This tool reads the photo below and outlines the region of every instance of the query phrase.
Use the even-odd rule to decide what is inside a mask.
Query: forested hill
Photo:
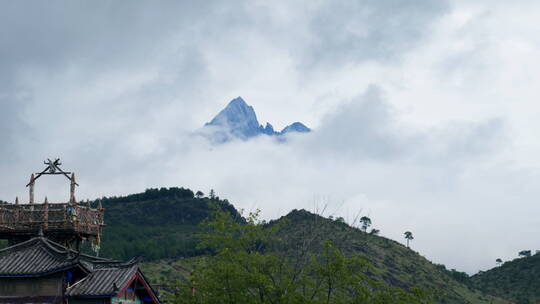
[[[506,303],[505,301],[488,296],[474,290],[458,277],[459,272],[446,270],[445,266],[432,263],[415,251],[398,242],[379,236],[367,229],[363,230],[345,223],[342,218],[327,218],[302,210],[294,210],[287,215],[268,224],[271,225],[281,223],[280,233],[284,239],[288,239],[295,244],[305,244],[305,239],[311,239],[315,247],[309,250],[317,250],[317,246],[324,240],[330,239],[335,246],[346,252],[353,253],[361,253],[372,266],[371,277],[379,281],[383,281],[391,285],[407,289],[414,286],[437,291],[440,296],[436,303]]]
[[[198,225],[216,208],[226,211],[239,221],[245,221],[234,207],[227,200],[223,200],[213,194],[205,197],[201,192],[196,196],[192,190],[181,188],[162,188],[160,189],[149,189],[142,193],[119,197],[105,197],[100,200],[105,210],[105,227],[103,233],[100,256],[126,260],[136,256],[142,256],[145,261],[145,273],[156,283],[171,283],[180,273],[177,268],[187,267],[196,260],[201,253],[197,250],[198,234],[202,228]],[[270,227],[279,224],[279,234],[289,244],[284,249],[293,252],[305,245],[307,250],[319,250],[323,240],[331,240],[337,247],[346,252],[363,254],[371,265],[370,276],[374,279],[394,286],[406,288],[415,286],[442,291],[442,297],[438,303],[507,303],[483,294],[466,285],[441,265],[435,265],[414,251],[397,242],[360,229],[347,224],[341,218],[335,219],[323,217],[304,210],[294,210],[286,216],[265,224]],[[96,207],[98,199],[90,203]]]
[[[194,192],[188,189],[176,188],[149,189],[142,193],[119,197],[105,197],[101,199],[105,212],[105,227],[103,233],[100,255],[120,259],[129,259],[135,256],[141,256],[148,260],[193,256],[197,254],[196,245],[196,234],[198,230],[198,224],[207,217],[215,206],[227,211],[240,220],[241,216],[229,202],[213,195],[211,197],[195,196]],[[97,200],[93,204],[97,204]]]
[[[520,304],[540,303],[540,254],[536,254],[532,256],[521,258],[506,262],[502,265],[484,272],[481,272],[471,277],[473,286],[486,292],[506,298]]]
[[[434,303],[451,303],[455,304],[476,303],[481,304],[485,303],[500,304],[509,302],[489,296],[471,288],[454,275],[459,272],[445,270],[444,266],[434,264],[413,250],[395,241],[379,236],[367,229],[363,230],[345,223],[341,218],[328,218],[302,210],[293,210],[287,215],[278,219],[265,224],[268,229],[276,228],[278,236],[284,243],[280,251],[289,255],[309,254],[321,250],[323,241],[329,240],[338,248],[344,252],[363,255],[370,266],[368,275],[376,281],[398,287],[408,289],[412,287],[418,287],[433,291],[438,295]],[[183,278],[186,274],[185,268],[196,267],[198,257],[190,258],[176,258],[153,261],[144,264],[144,271],[154,283],[163,284]]]

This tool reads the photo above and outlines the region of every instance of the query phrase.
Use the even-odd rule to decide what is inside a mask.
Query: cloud
[[[407,139],[408,135],[396,133],[391,105],[383,101],[381,88],[371,85],[366,92],[341,106],[335,111],[328,113],[323,119],[321,124],[316,131],[316,135],[311,141],[308,147],[310,151],[320,151],[328,154],[343,155],[353,159],[389,159],[397,157],[402,154],[401,147]]]
[[[415,231],[415,248],[437,262],[472,272],[490,266],[496,257],[510,258],[519,250],[531,247],[538,221],[531,217],[538,209],[534,202],[539,193],[534,183],[540,171],[536,98],[540,84],[535,12],[538,7],[532,2],[520,8],[504,2],[426,1],[365,1],[353,5],[328,1],[220,2],[216,1],[106,2],[88,4],[70,1],[50,1],[45,4],[16,2],[3,3],[0,12],[0,149],[0,199],[10,199],[23,194],[29,173],[40,169],[43,158],[61,157],[66,168],[77,172],[80,185],[79,199],[139,192],[149,187],[186,186],[207,192],[211,187],[241,208],[261,208],[267,218],[281,215],[293,208],[308,208],[326,203],[346,218],[360,209],[370,214],[384,235],[400,240],[405,229]],[[273,121],[277,129],[292,121],[306,122],[315,132],[290,137],[285,145],[263,137],[245,142],[234,142],[217,147],[191,134],[217,113],[230,99],[240,95],[254,106],[261,121]],[[52,202],[67,199],[68,186],[60,179],[42,179],[36,187],[38,201],[47,194]],[[514,235],[505,230],[503,222],[512,224]]]
[[[5,96],[0,96],[0,102],[2,105],[2,111],[0,111],[0,152],[4,157],[4,161],[12,162],[17,160],[16,153],[18,150],[19,142],[17,137],[27,135],[29,131],[27,125],[22,121],[24,97],[11,96],[6,94]],[[12,102],[13,98],[18,101]]]
[[[387,63],[399,59],[402,55],[420,44],[427,33],[426,29],[438,18],[448,11],[449,5],[447,1],[432,1],[408,2],[385,0],[386,1],[340,2],[324,2],[311,21],[310,25],[314,34],[312,45],[313,55],[309,57],[312,62],[324,61],[328,64],[354,62],[366,60],[374,60]]]
[[[451,250],[456,246],[464,246],[473,250],[478,238],[486,236],[482,231],[472,231],[464,225],[485,213],[487,197],[480,189],[487,190],[493,181],[490,176],[496,172],[501,176],[508,168],[496,168],[507,141],[504,120],[494,119],[474,123],[457,121],[442,123],[428,130],[401,123],[398,113],[385,97],[384,89],[373,86],[327,115],[317,130],[309,134],[291,135],[285,145],[264,136],[247,141],[235,141],[216,147],[201,139],[186,138],[166,149],[165,158],[170,166],[165,176],[152,175],[149,179],[158,185],[172,180],[204,192],[215,189],[220,196],[230,198],[238,207],[250,210],[260,207],[266,217],[275,218],[294,208],[316,209],[328,204],[327,213],[350,218],[359,211],[369,214],[385,236],[400,240],[404,230],[409,229],[418,233],[416,248],[430,256],[444,257],[441,261],[453,266],[464,265],[462,269],[470,271],[487,262],[479,253],[474,260],[467,249],[458,254]],[[499,219],[484,220],[485,229],[499,229]],[[456,236],[468,230],[473,238],[457,240]],[[455,242],[440,241],[455,238]]]
[[[341,155],[353,160],[367,159],[385,161],[404,160],[411,159],[419,163],[448,162],[477,157],[495,152],[504,142],[504,121],[500,118],[495,118],[475,123],[455,121],[433,127],[428,130],[418,130],[403,125],[400,121],[397,109],[385,99],[383,90],[378,85],[370,85],[364,93],[345,103],[336,110],[327,114],[323,119],[316,133],[307,146],[310,152],[318,153],[324,153],[328,156],[335,155]]]

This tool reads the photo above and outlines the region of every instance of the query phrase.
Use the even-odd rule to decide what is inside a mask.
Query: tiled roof
[[[21,276],[38,276],[52,273],[75,267],[79,264],[77,256],[73,253],[66,250],[62,251],[47,240],[43,238],[35,238],[30,240],[2,250],[0,250],[0,277]]]
[[[122,288],[131,281],[131,280],[138,271],[138,264],[135,262],[130,264],[114,266],[115,267],[102,267],[96,269],[84,279],[68,288],[66,295],[71,296],[93,296],[112,295],[119,291],[118,289]]]
[[[144,276],[140,273],[137,259],[129,262],[121,262],[113,260],[94,257],[89,255],[81,254],[49,240],[43,237],[37,237],[4,249],[0,250],[0,277],[34,277],[46,275],[78,267],[86,273],[85,277],[71,286],[66,291],[66,295],[72,297],[99,296],[113,296],[120,290],[126,287],[137,274],[146,282]],[[150,293],[155,296],[155,293],[149,285]]]

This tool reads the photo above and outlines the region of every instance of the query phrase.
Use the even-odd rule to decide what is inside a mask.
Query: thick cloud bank
[[[522,249],[540,249],[536,239],[539,222],[538,188],[540,144],[538,138],[540,68],[537,14],[540,6],[532,1],[519,6],[503,1],[425,1],[407,2],[390,0],[343,4],[327,1],[221,2],[217,1],[107,2],[49,1],[45,3],[6,2],[0,5],[0,171],[0,200],[26,196],[24,187],[31,172],[41,169],[41,162],[48,157],[61,157],[66,168],[78,172],[80,199],[140,192],[149,187],[184,186],[207,192],[212,188],[242,209],[262,208],[264,216],[272,219],[295,208],[320,209],[326,204],[326,213],[351,219],[360,211],[371,216],[375,226],[384,235],[401,241],[404,230],[414,231],[413,247],[433,261],[472,273],[493,266],[496,258],[511,259]],[[215,146],[193,133],[236,96],[241,96],[256,109],[259,121],[272,121],[279,130],[292,121],[302,121],[314,129],[313,133],[292,135],[283,143],[264,136]],[[68,186],[62,179],[42,179],[36,187],[37,199],[67,200]]]

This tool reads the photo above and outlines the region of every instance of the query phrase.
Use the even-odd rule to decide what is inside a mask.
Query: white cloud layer
[[[538,25],[539,3],[526,1],[519,5],[505,1],[423,1],[409,2],[386,0],[344,5],[329,1],[237,2],[113,2],[94,3],[50,1],[46,4],[2,3],[0,13],[0,152],[4,161],[0,163],[0,199],[11,200],[25,194],[24,183],[45,157],[62,157],[66,167],[79,173],[79,199],[139,192],[149,187],[185,186],[206,192],[211,188],[241,209],[261,208],[266,217],[274,218],[296,208],[312,209],[328,203],[328,212],[351,219],[359,210],[370,215],[381,234],[401,241],[404,230],[415,232],[414,248],[433,261],[473,273],[493,266],[496,258],[511,259],[522,249],[540,249],[535,237],[540,226],[537,184],[540,172],[538,131],[540,72]],[[291,137],[285,145],[266,138],[213,146],[191,133],[213,117],[230,99],[240,95],[254,106],[261,122],[270,121],[279,129],[291,121],[302,121],[316,130],[310,134]],[[36,195],[58,201],[66,199],[68,188],[62,179],[39,181]]]

